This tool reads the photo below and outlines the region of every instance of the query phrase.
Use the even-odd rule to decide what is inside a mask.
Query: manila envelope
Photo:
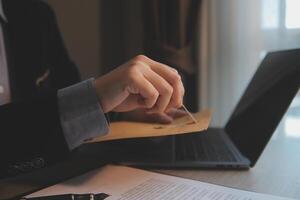
[[[185,116],[176,119],[170,124],[145,123],[141,122],[132,122],[126,121],[112,122],[110,125],[110,130],[108,134],[104,136],[98,137],[91,140],[87,141],[87,143],[91,143],[98,142],[113,140],[133,138],[154,137],[174,135],[195,132],[199,132],[207,129],[209,125],[211,118],[211,110],[206,110],[192,114],[198,122],[196,123],[192,120],[190,116]]]

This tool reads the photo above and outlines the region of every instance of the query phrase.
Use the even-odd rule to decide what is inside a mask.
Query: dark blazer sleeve
[[[22,102],[11,103],[0,107],[0,122],[1,130],[0,139],[1,175],[4,176],[16,175],[22,173],[29,172],[43,167],[46,165],[56,162],[64,157],[68,154],[68,148],[61,129],[56,93],[53,94],[49,94],[42,97]]]

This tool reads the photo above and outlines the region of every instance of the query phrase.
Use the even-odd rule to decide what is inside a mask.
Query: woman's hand
[[[119,112],[126,112],[141,108],[145,109],[146,112],[150,114],[157,113],[164,113],[169,110],[181,107],[184,94],[184,88],[180,76],[176,70],[166,65],[156,62],[145,56],[140,55],[131,60],[105,75],[96,79],[95,82],[95,86],[102,108],[105,113],[112,111]]]

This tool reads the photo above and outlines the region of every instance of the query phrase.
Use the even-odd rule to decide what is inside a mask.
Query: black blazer
[[[10,176],[31,171],[55,162],[65,157],[69,153],[63,134],[59,119],[59,115],[56,94],[57,89],[65,87],[80,81],[78,70],[69,57],[64,46],[57,24],[54,13],[46,3],[38,0],[3,0],[3,7],[8,23],[4,25],[6,45],[8,57],[8,64],[13,103],[1,106],[0,107],[0,178],[4,176]]]

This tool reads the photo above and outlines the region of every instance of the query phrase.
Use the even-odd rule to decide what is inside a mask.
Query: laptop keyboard
[[[180,135],[176,136],[175,141],[176,156],[176,160],[181,161],[189,161],[193,160],[206,161],[225,161],[232,162],[236,161],[235,156],[226,144],[224,140],[219,134],[209,133],[208,134],[202,133],[196,133],[198,134]]]

